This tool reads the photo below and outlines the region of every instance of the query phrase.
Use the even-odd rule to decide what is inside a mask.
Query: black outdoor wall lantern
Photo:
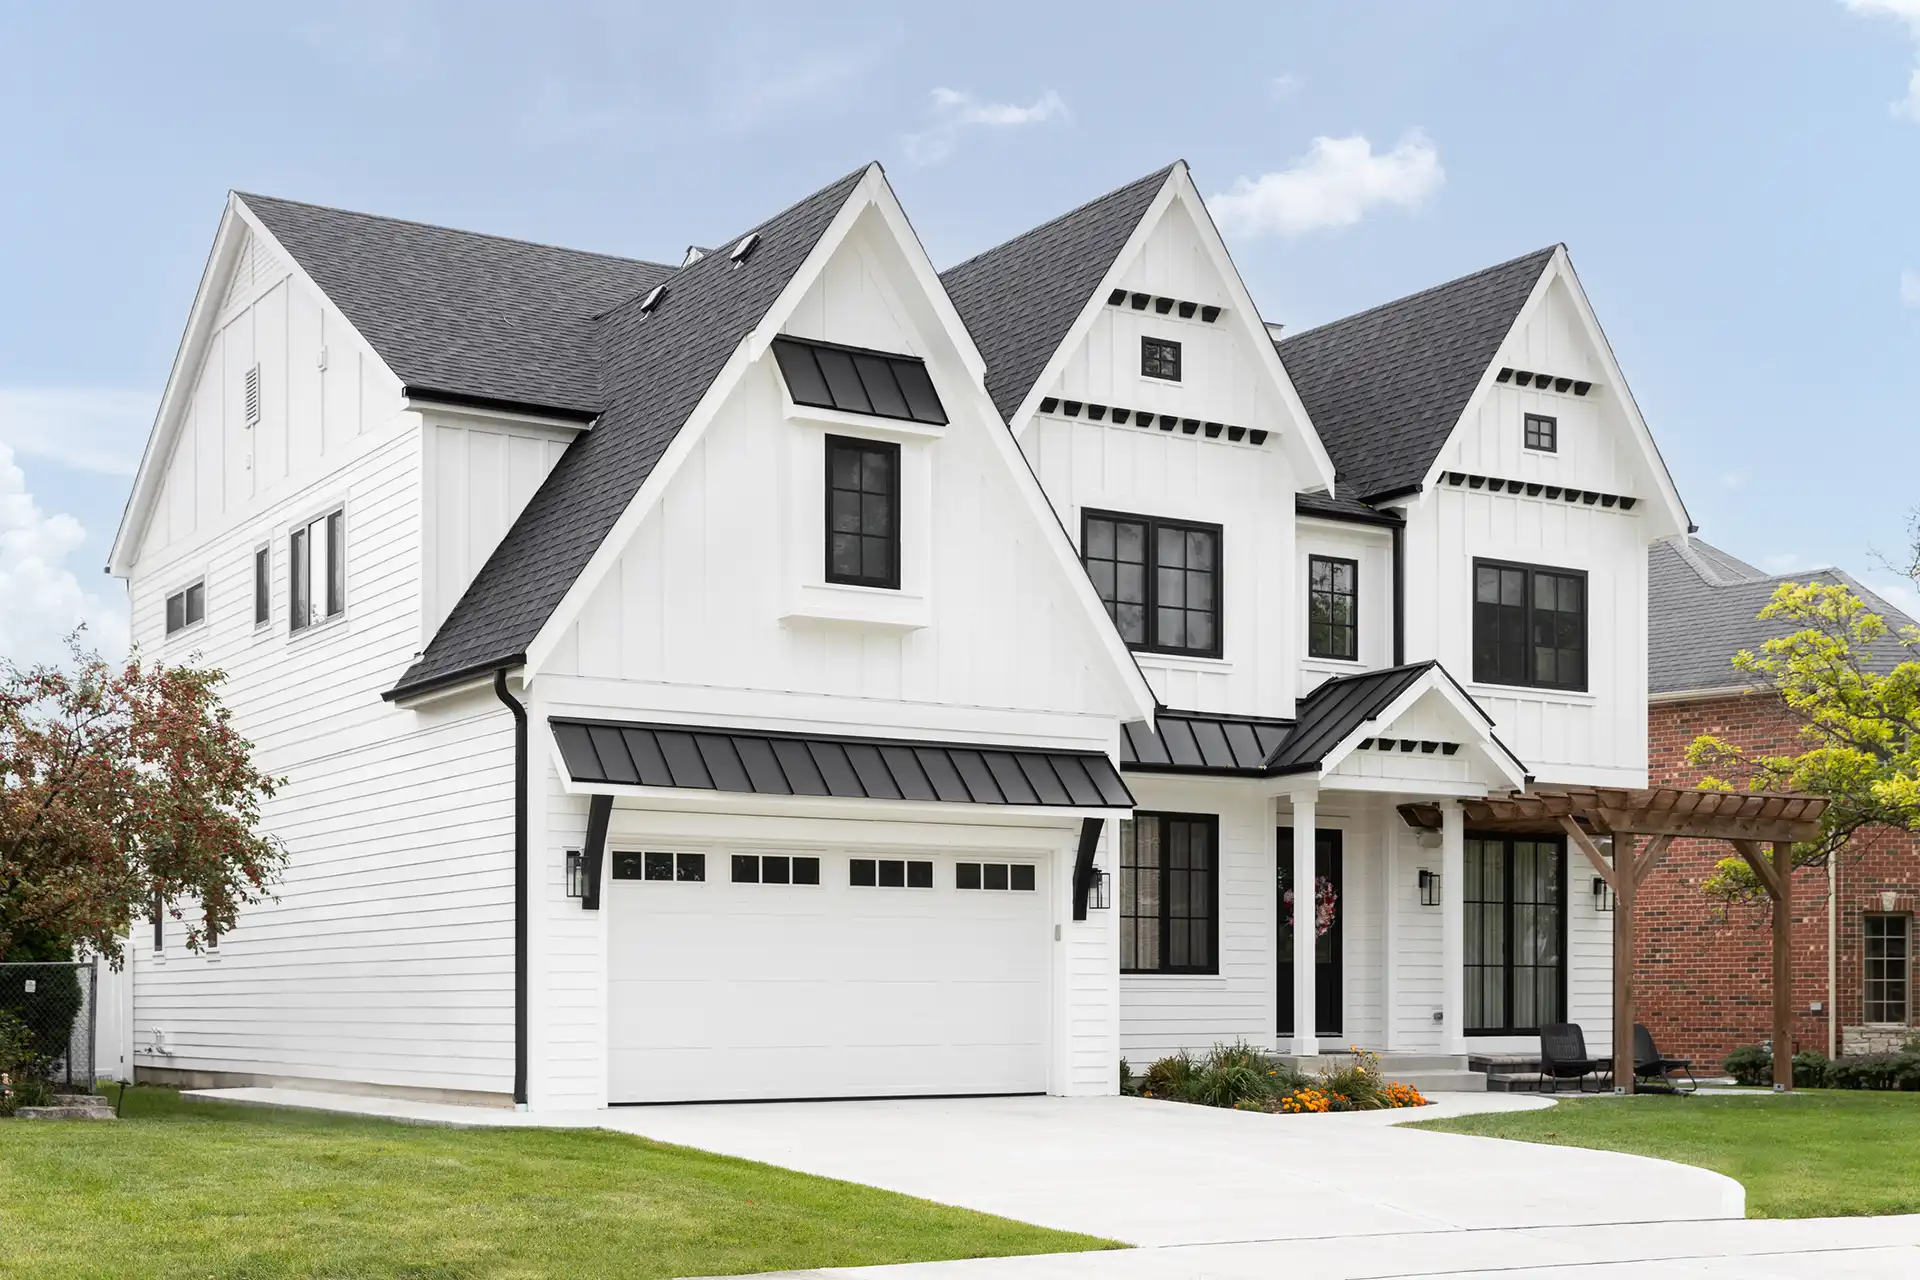
[[[568,851],[565,855],[565,881],[566,897],[578,899],[585,897],[585,875],[581,853],[577,851]]]
[[[1088,885],[1087,906],[1090,910],[1110,910],[1110,877],[1106,870],[1097,867],[1092,870]]]
[[[1611,912],[1614,908],[1613,892],[1604,877],[1596,876],[1592,880],[1592,888],[1595,910],[1599,912]]]
[[[1441,892],[1442,876],[1438,873],[1422,867],[1418,874],[1418,881],[1421,905],[1427,907],[1440,906],[1442,901]]]

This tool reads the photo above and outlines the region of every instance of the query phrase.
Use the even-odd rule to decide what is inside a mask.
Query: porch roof
[[[1596,834],[1620,834],[1736,840],[1805,841],[1817,838],[1828,801],[1823,797],[1768,792],[1733,792],[1673,787],[1633,788],[1597,788],[1545,789],[1461,801],[1467,825],[1477,830],[1562,835],[1568,822]],[[1413,828],[1440,829],[1442,812],[1436,803],[1417,802],[1399,806],[1403,819]]]
[[[748,794],[1079,809],[1130,809],[1135,803],[1108,757],[1101,753],[822,735],[799,735],[727,728],[555,718],[548,721],[572,782],[593,787],[688,788]]]

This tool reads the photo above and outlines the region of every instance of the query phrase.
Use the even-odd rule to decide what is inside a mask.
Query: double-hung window
[[[1098,594],[1125,643],[1138,650],[1218,658],[1222,650],[1220,607],[1221,526],[1088,510],[1083,516],[1082,559]]]
[[[1214,815],[1139,813],[1119,824],[1121,971],[1147,973],[1218,973],[1218,821]]]
[[[1357,660],[1357,560],[1315,555],[1309,557],[1309,653],[1310,657]]]
[[[826,471],[827,477],[826,580],[831,583],[892,589],[900,588],[900,543],[898,529],[900,489],[900,448],[894,443],[829,435],[826,440]]]
[[[336,510],[294,529],[289,537],[290,593],[290,630],[297,632],[340,615],[345,608],[344,512]]]
[[[1587,689],[1587,578],[1583,572],[1485,560],[1474,561],[1473,636],[1473,677],[1476,682],[1573,690]]]
[[[1911,955],[1911,918],[1903,915],[1868,915],[1863,918],[1864,948],[1864,1021],[1871,1024],[1907,1025],[1910,1019]]]

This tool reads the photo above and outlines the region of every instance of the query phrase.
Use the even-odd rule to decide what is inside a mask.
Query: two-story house
[[[248,195],[230,197],[113,554],[145,653],[215,663],[263,766],[290,779],[267,819],[290,853],[279,894],[203,953],[178,945],[193,903],[171,903],[131,944],[135,1069],[145,1078],[203,1083],[294,1082],[556,1108],[674,1100],[1116,1090],[1118,1060],[1237,1038],[1307,1055],[1352,1042],[1461,1063],[1469,1047],[1524,1050],[1538,1025],[1570,1015],[1607,1043],[1609,932],[1570,879],[1563,842],[1468,832],[1455,800],[1547,784],[1645,781],[1646,547],[1688,523],[1565,254],[1556,247],[1279,342],[1256,310],[1183,164],[1172,165],[942,273],[929,262],[877,165],[673,265],[605,257]],[[1316,925],[1290,928],[1294,884]]]

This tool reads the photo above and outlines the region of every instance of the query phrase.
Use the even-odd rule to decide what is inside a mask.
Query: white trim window
[[[289,536],[290,594],[290,631],[297,632],[342,615],[345,609],[344,511],[337,509],[295,528]]]
[[[177,633],[199,625],[205,621],[205,580],[202,578],[184,586],[179,590],[168,595],[165,602],[165,633],[169,638]]]

